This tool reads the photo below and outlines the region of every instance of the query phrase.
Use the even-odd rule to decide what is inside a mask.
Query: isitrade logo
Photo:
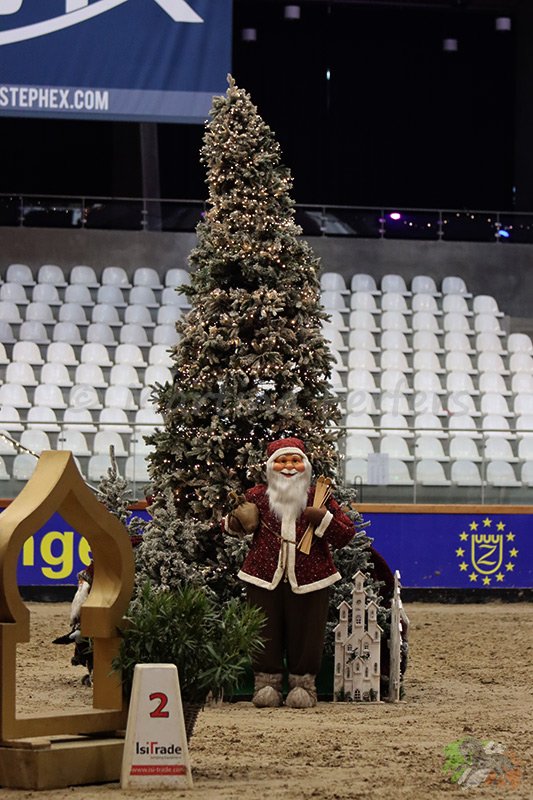
[[[125,4],[128,0],[80,0],[65,0],[65,13],[59,16],[0,32],[0,46],[11,44],[47,35],[63,29],[80,24],[99,15]],[[191,7],[185,0],[145,0],[149,2],[155,2],[174,22],[191,23],[203,23],[204,21]],[[0,16],[12,16],[15,23],[17,14],[22,8],[25,0],[0,0]]]

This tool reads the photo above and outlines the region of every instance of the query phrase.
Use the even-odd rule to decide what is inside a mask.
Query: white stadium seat
[[[50,306],[57,306],[61,305],[61,301],[57,287],[54,284],[42,283],[41,284],[37,284],[33,287],[32,296],[32,302],[37,303],[35,302],[45,303]]]
[[[481,486],[481,476],[477,464],[469,460],[458,460],[451,463],[451,478],[452,482],[459,486]]]
[[[68,321],[62,321],[55,324],[52,334],[52,340],[55,342],[62,342],[67,343],[70,345],[81,345],[85,342],[85,337],[82,337],[80,330],[74,322]]]
[[[374,277],[368,274],[360,273],[352,276],[350,287],[352,292],[362,291],[374,294],[380,294],[375,281]]]
[[[436,459],[424,458],[417,463],[416,468],[416,482],[424,486],[449,486],[451,482],[446,477],[442,464]]]
[[[369,292],[355,292],[351,294],[350,306],[351,310],[369,311],[372,314],[379,314],[380,310],[377,305],[375,295]]]
[[[40,267],[37,274],[37,282],[44,284],[52,284],[57,287],[65,287],[67,284],[63,270],[59,266],[52,264],[45,264]]]
[[[110,266],[103,269],[101,277],[101,285],[109,285],[118,287],[122,289],[131,287],[131,284],[124,268],[114,266]]]
[[[413,277],[411,284],[411,291],[413,295],[418,294],[425,294],[437,296],[441,296],[437,288],[435,281],[432,277],[425,275],[418,275]]]
[[[500,460],[495,461],[490,461],[486,466],[486,479],[488,484],[497,487],[515,487],[520,486],[520,481],[517,480],[512,465],[506,461]]]
[[[519,333],[513,333],[508,336],[507,342],[507,346],[510,353],[528,353],[533,355],[533,343],[531,337],[525,334]]]
[[[463,295],[466,297],[471,297],[471,293],[468,292],[465,282],[462,278],[455,276],[446,276],[442,282],[441,289],[443,294],[458,294]]]
[[[134,270],[133,277],[133,285],[147,287],[154,289],[162,289],[163,285],[157,270],[150,267],[139,267]]]
[[[382,293],[393,292],[411,296],[411,292],[407,288],[404,277],[398,274],[387,274],[382,277],[380,286]]]
[[[417,311],[413,314],[412,323],[412,331],[429,331],[436,334],[440,332],[440,328],[439,323],[435,314],[429,311]]]
[[[89,288],[98,288],[99,284],[95,271],[92,267],[84,265],[76,265],[71,269],[69,277],[69,283],[72,285],[81,285]]]
[[[35,286],[35,281],[32,272],[29,266],[21,263],[13,263],[8,266],[5,277],[5,281],[21,284],[23,286]]]

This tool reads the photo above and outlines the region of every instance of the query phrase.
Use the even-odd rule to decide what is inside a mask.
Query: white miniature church
[[[372,600],[368,601],[368,596],[364,587],[365,575],[359,570],[353,577],[352,604],[344,601],[339,605],[339,622],[335,628],[334,681],[334,700],[380,701],[380,654],[382,630],[377,621],[377,604]]]

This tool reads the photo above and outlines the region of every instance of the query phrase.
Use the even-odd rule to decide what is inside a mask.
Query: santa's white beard
[[[278,518],[291,518],[296,520],[307,506],[308,502],[308,491],[311,480],[311,466],[308,460],[305,464],[305,471],[296,473],[290,477],[286,477],[280,472],[274,471],[272,464],[267,465],[267,482],[268,486],[267,493],[270,508]]]

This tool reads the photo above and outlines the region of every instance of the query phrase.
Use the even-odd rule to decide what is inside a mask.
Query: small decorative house
[[[377,622],[377,604],[370,600],[364,587],[365,575],[359,570],[353,577],[352,604],[344,601],[339,605],[339,624],[335,627],[334,682],[334,700],[380,701],[380,654],[382,630]]]

